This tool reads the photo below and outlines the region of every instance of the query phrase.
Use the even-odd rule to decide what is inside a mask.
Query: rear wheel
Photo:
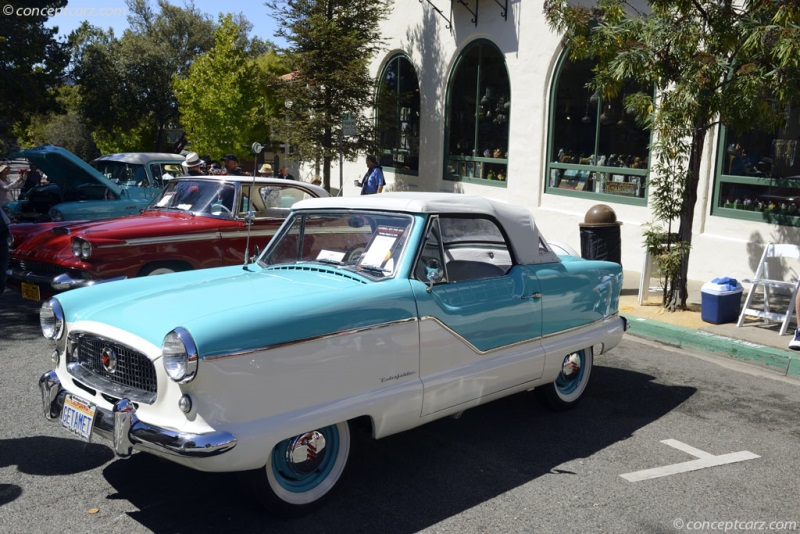
[[[344,475],[351,450],[351,432],[349,423],[344,422],[307,432],[282,441],[273,448],[264,467],[247,473],[250,484],[259,502],[275,515],[290,516],[301,514],[321,504],[323,500],[329,497]]]
[[[579,401],[588,385],[593,364],[592,348],[587,348],[569,354],[563,359],[558,377],[553,383],[538,387],[534,391],[538,399],[550,408],[556,410],[564,410],[574,407]]]

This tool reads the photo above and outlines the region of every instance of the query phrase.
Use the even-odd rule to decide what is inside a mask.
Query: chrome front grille
[[[134,401],[150,403],[155,401],[157,390],[157,379],[154,365],[145,355],[131,348],[114,341],[88,334],[73,333],[69,336],[67,349],[68,371],[77,379],[92,388],[116,398],[126,397]]]
[[[9,261],[9,267],[12,269],[25,272],[30,272],[39,275],[56,275],[68,272],[68,270],[60,266],[55,264],[17,259],[12,257]]]

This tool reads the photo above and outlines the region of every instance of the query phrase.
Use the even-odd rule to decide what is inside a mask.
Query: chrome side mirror
[[[255,220],[255,214],[253,210],[248,210],[245,214],[244,221],[246,226],[252,226]]]
[[[426,277],[428,281],[428,285],[427,292],[430,293],[434,284],[441,282],[444,278],[444,272],[440,261],[436,259],[430,259],[425,262]]]

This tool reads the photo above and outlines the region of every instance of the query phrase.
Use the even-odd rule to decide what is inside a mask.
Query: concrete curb
[[[738,339],[722,336],[701,330],[688,328],[628,315],[630,326],[628,333],[634,336],[640,337],[672,346],[713,353],[721,353],[736,359],[763,365],[786,376],[800,378],[800,353],[796,354],[786,351]]]

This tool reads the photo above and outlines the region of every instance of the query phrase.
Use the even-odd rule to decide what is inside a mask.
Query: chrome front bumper
[[[135,404],[127,399],[120,399],[114,403],[113,412],[97,407],[93,433],[111,441],[113,449],[118,457],[129,457],[134,449],[141,450],[169,459],[176,457],[208,457],[222,454],[234,448],[237,443],[236,437],[227,432],[214,432],[198,434],[184,433],[147,424],[138,419]],[[60,421],[66,390],[62,388],[60,380],[54,371],[48,371],[39,380],[45,417],[52,421]]]
[[[27,283],[50,287],[57,292],[114,281],[122,280],[128,277],[122,276],[105,279],[92,279],[74,278],[65,273],[55,276],[39,275],[29,271],[10,268],[6,270],[7,278]]]

